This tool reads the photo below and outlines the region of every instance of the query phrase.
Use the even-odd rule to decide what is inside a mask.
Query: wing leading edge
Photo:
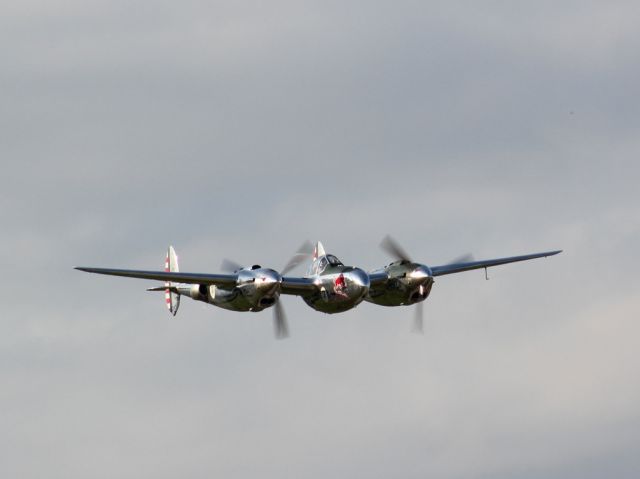
[[[563,250],[556,250],[546,252],[517,256],[494,259],[469,262],[455,263],[431,267],[433,277],[434,276],[438,276],[491,267],[510,263],[524,261],[539,258],[551,256],[558,254]]]
[[[175,272],[151,271],[102,268],[83,267],[76,267],[77,270],[93,273],[116,276],[143,279],[195,284],[201,284],[223,286],[235,286],[238,275],[216,274],[210,274]]]
[[[202,284],[232,287],[236,285],[237,279],[237,274],[209,274],[178,272],[151,271],[86,267],[76,267],[77,270],[93,273],[115,276],[144,279],[193,284]],[[318,288],[311,278],[284,277],[282,280],[282,293],[285,294],[303,296],[317,292]],[[166,286],[155,288],[158,290],[165,290]]]
[[[319,291],[319,287],[317,286],[312,278],[300,277],[282,277],[282,286],[281,293],[288,295],[304,296],[315,293]]]
[[[99,274],[124,277],[192,284],[202,284],[232,287],[236,285],[237,275],[233,274],[212,274],[135,270],[86,267],[76,267],[77,270]],[[434,277],[517,262],[551,256],[558,254],[563,250],[556,250],[545,252],[519,256],[469,262],[454,263],[438,266],[434,266],[430,268]],[[283,277],[282,282],[282,294],[303,296],[317,292],[318,288],[313,279],[309,278]],[[384,284],[388,279],[388,275],[383,272],[370,273],[371,284]]]

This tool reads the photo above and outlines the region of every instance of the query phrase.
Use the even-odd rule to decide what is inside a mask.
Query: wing
[[[282,277],[282,286],[281,293],[290,295],[305,296],[319,292],[319,288],[311,278],[293,277]]]
[[[206,274],[178,272],[150,271],[85,267],[76,267],[77,270],[93,273],[133,278],[185,283],[224,286],[236,286],[237,275],[233,274]]]
[[[283,277],[281,293],[289,295],[305,296],[319,293],[320,287],[313,278],[297,277]],[[369,274],[371,287],[378,286],[384,284],[388,281],[389,277],[387,273],[383,271],[376,271]]]
[[[386,284],[389,279],[389,274],[383,270],[378,270],[368,273],[370,281],[370,287],[373,288],[382,285]]]
[[[456,263],[448,264],[440,266],[431,267],[433,276],[438,276],[467,271],[475,269],[480,269],[516,262],[551,256],[555,255],[563,251],[561,250],[556,250],[547,252],[518,256],[479,261]]]

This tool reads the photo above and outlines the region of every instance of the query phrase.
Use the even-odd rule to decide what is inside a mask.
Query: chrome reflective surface
[[[222,308],[234,311],[248,311],[257,312],[273,306],[278,300],[281,290],[282,276],[276,271],[269,268],[261,268],[253,269],[251,267],[238,270],[236,285],[231,287],[196,285],[184,285],[178,289],[181,294],[187,294],[193,299],[209,303]]]
[[[430,268],[426,265],[399,260],[378,271],[386,273],[388,280],[384,283],[371,288],[367,297],[366,301],[379,305],[386,306],[401,306],[414,304],[425,300],[428,296],[431,290],[433,283],[433,279]]]
[[[467,255],[447,264],[432,267],[411,261],[406,253],[394,239],[387,237],[380,245],[397,260],[381,269],[368,273],[359,268],[344,265],[335,255],[327,254],[321,242],[316,243],[307,277],[283,277],[277,271],[257,265],[243,268],[227,259],[223,264],[224,269],[234,270],[232,274],[209,274],[179,272],[176,252],[170,247],[166,258],[164,271],[155,271],[86,267],[75,268],[83,271],[106,275],[163,281],[164,285],[152,287],[149,291],[164,291],[166,306],[173,315],[177,312],[181,295],[234,311],[260,311],[274,306],[274,322],[277,337],[285,337],[289,334],[284,311],[279,301],[281,294],[300,296],[313,309],[327,313],[338,313],[354,308],[364,300],[383,306],[397,306],[419,304],[429,296],[436,276],[446,275],[466,271],[556,255],[562,250],[477,261]],[[309,256],[306,242],[287,264],[283,271],[292,269]]]
[[[368,274],[362,269],[349,266],[345,266],[341,264],[327,265],[323,273],[315,276],[314,281],[317,287],[316,292],[302,297],[304,301],[315,310],[331,314],[346,311],[353,308],[362,302],[368,294],[370,283]],[[317,263],[322,264],[322,256]]]

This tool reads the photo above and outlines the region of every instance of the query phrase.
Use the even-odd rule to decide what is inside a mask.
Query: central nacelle
[[[363,269],[341,265],[333,272],[324,274],[316,278],[316,285],[318,289],[318,293],[313,295],[303,297],[304,301],[315,310],[331,314],[346,311],[353,308],[362,302],[366,297],[368,293],[370,285],[370,280],[368,275]]]

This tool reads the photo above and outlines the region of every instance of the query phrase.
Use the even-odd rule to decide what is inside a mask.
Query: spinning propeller
[[[284,339],[289,336],[289,332],[288,325],[284,308],[282,304],[279,299],[277,300],[273,307],[274,332],[276,339]]]
[[[289,330],[285,311],[280,299],[279,295],[277,300],[273,306],[273,314],[274,334],[277,339],[283,339],[289,337]],[[313,247],[309,241],[305,241],[297,251],[286,264],[282,270],[281,276],[292,270],[312,255]],[[240,264],[225,257],[221,264],[221,270],[231,273],[235,273],[243,268]]]
[[[288,325],[284,308],[279,299],[275,304],[273,312],[275,337],[278,339],[283,339],[289,336],[289,332]],[[309,241],[305,241],[282,269],[281,274],[283,275],[290,271],[299,265],[304,261],[311,257],[313,249],[313,245]]]
[[[241,266],[241,265],[225,257],[222,261],[220,268],[222,271],[230,273],[235,273],[244,267]]]
[[[280,274],[284,275],[312,256],[313,249],[313,245],[309,241],[305,241],[287,263],[282,270]]]
[[[283,306],[280,302],[280,298],[278,294],[278,298],[273,306],[273,314],[274,334],[277,339],[283,339],[289,336],[287,321]],[[236,273],[244,268],[240,264],[227,258],[223,258],[220,268],[224,271],[231,273]]]
[[[391,257],[404,263],[411,263],[418,267],[422,267],[424,266],[411,260],[410,256],[402,246],[393,238],[389,234],[380,242],[380,247],[391,256]],[[412,331],[419,334],[424,334],[424,299],[417,303],[414,314],[414,319],[412,327]],[[450,264],[470,262],[474,259],[472,254],[464,254],[445,264]]]
[[[389,235],[388,235],[380,242],[380,247],[386,252],[393,258],[406,262],[412,262],[409,256],[404,249],[400,246],[398,242]]]

